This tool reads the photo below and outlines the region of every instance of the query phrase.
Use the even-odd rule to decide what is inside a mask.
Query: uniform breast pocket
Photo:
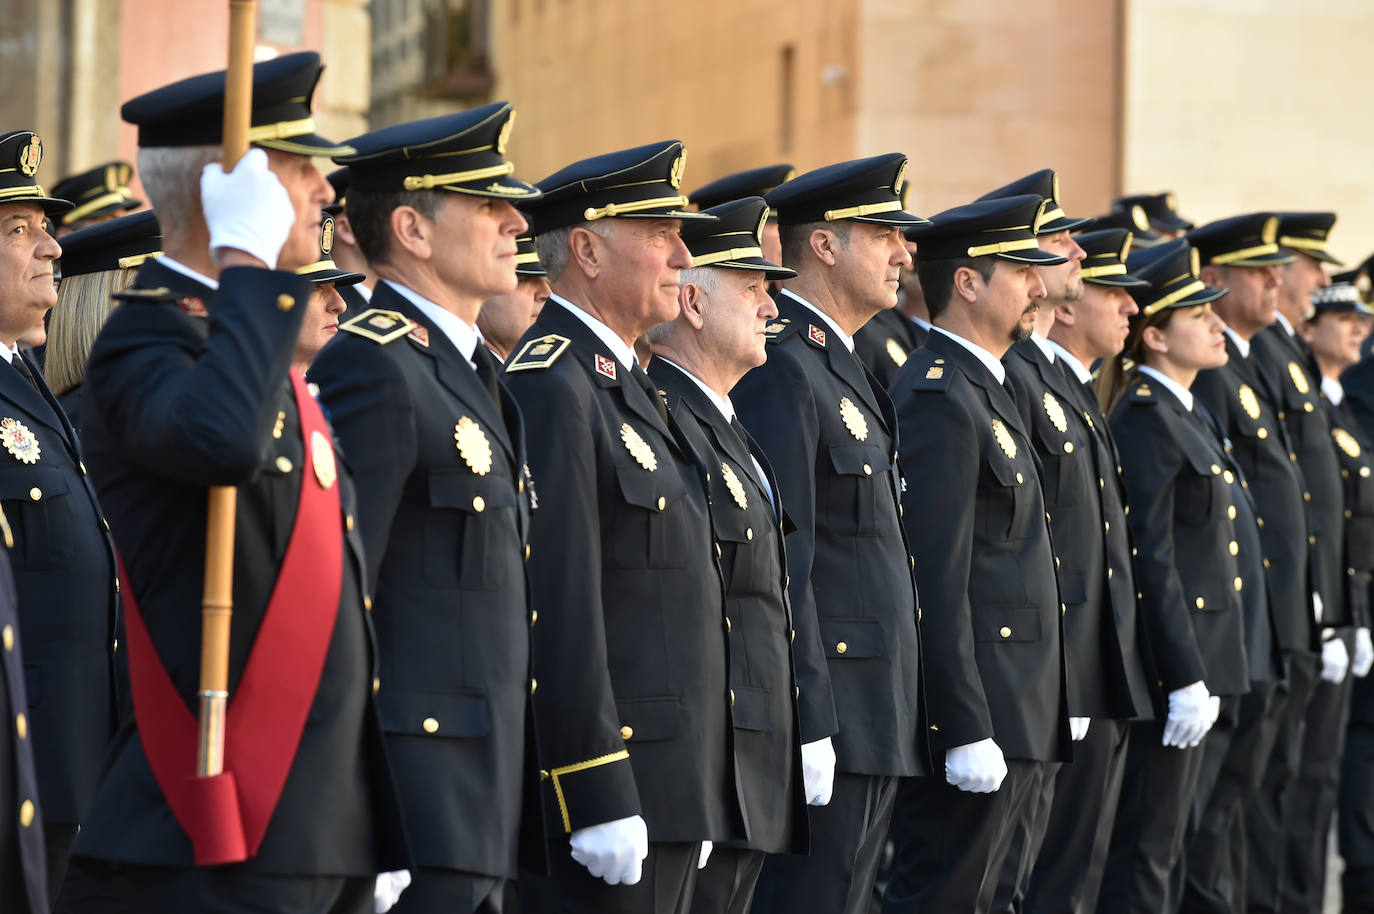
[[[422,567],[426,582],[437,587],[468,590],[495,590],[507,584],[509,562],[501,550],[510,550],[513,556],[519,553],[515,523],[516,499],[513,483],[506,477],[480,476],[463,470],[432,472],[429,477],[429,505],[432,510],[425,515]]]
[[[1007,539],[1017,527],[1021,515],[1028,507],[1030,495],[1026,490],[1027,474],[1034,471],[1028,469],[1019,469],[1011,459],[998,453],[993,455],[980,481],[978,494],[984,508],[980,513],[980,523],[983,537],[999,541]]]
[[[776,579],[778,564],[772,557],[776,550],[773,527],[761,521],[756,527],[751,520],[752,512],[738,509],[733,501],[722,502],[718,494],[713,512],[713,527],[717,540],[721,542],[723,556],[729,559],[729,572],[728,591],[733,596],[767,594],[781,585],[779,580],[769,580],[770,571]]]
[[[839,535],[878,536],[895,532],[895,510],[890,492],[892,465],[882,449],[871,445],[838,445],[828,448],[832,473],[825,481],[824,502],[817,505],[818,513],[824,509],[830,531]]]
[[[881,623],[875,618],[820,618],[819,625],[827,657],[833,659],[844,659],[855,660],[880,658],[886,655],[885,639]]]
[[[605,533],[609,540],[609,551],[616,566],[630,569],[664,569],[685,567],[696,515],[685,495],[683,484],[674,464],[663,460],[656,470],[650,471],[636,464],[616,464],[614,470],[617,486],[626,505],[619,508]]]
[[[1036,642],[1042,639],[1042,631],[1039,608],[1032,606],[992,606],[978,611],[972,621],[973,634],[975,642]]]
[[[70,505],[70,482],[62,469],[54,466],[39,466],[26,469],[10,469],[0,473],[0,498],[14,537],[14,548],[23,558],[23,567],[30,571],[49,570],[70,561],[74,556],[72,532],[73,517]]]
[[[1222,467],[1207,455],[1190,452],[1186,454],[1186,461],[1177,478],[1174,505],[1175,518],[1178,522],[1191,527],[1206,526],[1212,519],[1215,512],[1221,509],[1224,497],[1221,489],[1225,485],[1221,477]]]
[[[487,736],[491,730],[491,715],[486,696],[479,692],[430,692],[391,688],[382,690],[377,696],[377,705],[383,731],[387,733],[440,738],[474,738]]]

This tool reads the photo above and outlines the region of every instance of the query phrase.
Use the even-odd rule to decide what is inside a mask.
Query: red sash
[[[323,477],[304,465],[296,519],[279,575],[245,668],[228,704],[223,774],[209,778],[195,777],[198,733],[197,719],[174,686],[149,637],[124,569],[120,564],[133,705],[141,743],[155,778],[180,826],[192,841],[197,866],[241,862],[257,854],[292,765],[319,682],[338,613],[343,567],[343,537],[340,527],[340,500],[331,469]],[[294,367],[290,373],[298,409],[306,460],[311,459],[314,433],[330,441],[325,418]]]

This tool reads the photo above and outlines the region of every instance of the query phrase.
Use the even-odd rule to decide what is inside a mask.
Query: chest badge
[[[652,472],[656,470],[658,464],[656,456],[651,447],[629,423],[623,423],[620,430],[622,440],[627,450],[636,461],[646,470]]]
[[[1247,415],[1253,420],[1258,420],[1260,417],[1260,410],[1258,401],[1254,391],[1249,385],[1242,384],[1238,391],[1238,397],[1242,407]]]
[[[1361,457],[1361,448],[1357,439],[1344,428],[1336,427],[1331,430],[1332,437],[1339,448],[1349,457],[1353,459]]]
[[[745,488],[729,463],[721,462],[722,475],[729,493],[736,504],[741,510],[747,510],[748,504]]]
[[[1290,377],[1295,388],[1299,393],[1305,396],[1310,393],[1310,386],[1305,372],[1299,364],[1294,361],[1290,361],[1287,366]]]
[[[612,380],[617,380],[617,374],[616,363],[613,359],[597,354],[595,357],[595,366],[597,373],[602,375]]]
[[[1012,459],[1016,457],[1018,450],[1016,442],[1002,420],[996,418],[992,419],[992,428],[994,436],[998,444],[1007,457]]]
[[[1067,432],[1067,422],[1065,412],[1056,397],[1051,392],[1046,391],[1043,396],[1043,405],[1046,413],[1056,430],[1062,433]]]
[[[459,454],[467,466],[477,475],[484,476],[492,469],[492,451],[489,441],[481,427],[467,416],[463,416],[456,425],[454,436]]]
[[[846,427],[857,441],[865,441],[868,436],[868,428],[866,420],[861,411],[846,397],[842,397],[839,404],[840,415]]]
[[[321,487],[326,490],[332,487],[337,478],[337,472],[333,448],[325,436],[320,431],[313,431],[311,435],[311,453],[313,468],[317,479]]]
[[[897,342],[895,339],[888,337],[885,343],[886,351],[891,360],[899,367],[903,366],[908,359],[908,355]]]
[[[19,421],[7,417],[0,421],[0,441],[11,455],[21,462],[32,465],[39,461],[41,449],[38,441],[29,428]]]

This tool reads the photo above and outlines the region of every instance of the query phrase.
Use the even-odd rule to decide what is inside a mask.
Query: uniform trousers
[[[549,874],[522,873],[519,886],[520,914],[690,914],[702,842],[650,842],[640,881],[634,885],[609,885],[572,859],[568,837],[552,838],[548,845]]]
[[[1248,910],[1256,914],[1278,914],[1283,891],[1287,853],[1286,795],[1299,775],[1307,711],[1320,680],[1320,655],[1303,652],[1290,652],[1285,656],[1286,694],[1273,749],[1258,795],[1246,810],[1247,852],[1246,893]]]
[[[44,836],[45,854],[48,879],[48,894],[50,899],[58,898],[67,870],[71,846],[78,832],[77,824],[60,823],[44,821]]]
[[[1058,762],[1044,764],[1036,774],[1020,818],[1014,825],[1010,846],[1001,867],[991,908],[992,914],[1013,914],[1020,911],[1030,879],[1031,873],[1045,837],[1056,791],[1057,778],[1064,765]]]
[[[762,869],[766,855],[761,851],[733,847],[715,846],[706,866],[697,874],[697,884],[692,903],[692,914],[749,914],[756,884]]]
[[[753,914],[866,914],[898,789],[897,777],[836,772],[831,802],[823,807],[810,807],[811,854],[807,856],[780,854],[767,855],[754,892]]]
[[[507,879],[432,867],[411,868],[412,881],[391,909],[391,914],[429,914],[434,911],[449,914],[504,914]]]
[[[122,864],[76,856],[71,862],[60,899],[54,910],[60,914],[150,914],[156,912],[194,912],[198,914],[373,914],[375,877],[284,876],[248,874],[237,866],[181,868]]]
[[[1244,914],[1246,907],[1247,849],[1245,811],[1255,800],[1273,750],[1286,695],[1276,683],[1252,683],[1252,691],[1238,698],[1234,722],[1220,719],[1203,744],[1203,772],[1199,781],[1213,784],[1206,798],[1200,794],[1195,801],[1182,863],[1184,882],[1180,911],[1189,914]]]
[[[1096,909],[1105,912],[1151,914],[1172,911],[1178,902],[1173,872],[1181,857],[1191,804],[1202,770],[1204,746],[1182,749],[1162,746],[1163,720],[1132,723],[1121,794]]]
[[[1341,774],[1338,825],[1339,849],[1345,865],[1342,877],[1342,892],[1345,914],[1374,914],[1374,676],[1354,682],[1352,693],[1352,720],[1347,735]]]
[[[892,830],[895,852],[892,874],[884,896],[883,914],[942,914],[955,911],[981,914],[990,910],[1003,862],[1011,848],[1015,827],[1039,783],[1044,762],[1007,759],[1008,774],[997,791],[986,794],[963,792],[937,777],[905,778],[899,789]]]
[[[1062,766],[1055,780],[1052,807],[1038,857],[1034,863],[1025,895],[1018,909],[1026,914],[1091,914],[1095,909],[1122,786],[1132,724],[1123,720],[1093,719],[1086,737],[1074,745],[1074,762]]]

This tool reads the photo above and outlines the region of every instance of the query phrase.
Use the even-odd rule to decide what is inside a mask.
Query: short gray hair
[[[719,268],[704,266],[681,270],[680,275],[680,286],[691,284],[696,286],[709,296],[715,293],[719,286]],[[678,319],[660,324],[646,332],[646,337],[651,344],[667,342],[674,334],[674,328],[680,318],[680,314]]]
[[[583,222],[538,233],[536,237],[536,247],[540,263],[544,269],[550,282],[556,281],[566,269],[569,261],[569,246],[571,233],[575,228],[582,227],[604,238],[609,237],[613,231],[612,220],[608,219],[603,221]]]
[[[220,146],[189,146],[185,147],[152,147],[140,149],[137,158],[138,175],[156,212],[163,237],[175,237],[187,234],[192,218],[201,215],[200,178],[205,165],[221,159],[222,151]]]

